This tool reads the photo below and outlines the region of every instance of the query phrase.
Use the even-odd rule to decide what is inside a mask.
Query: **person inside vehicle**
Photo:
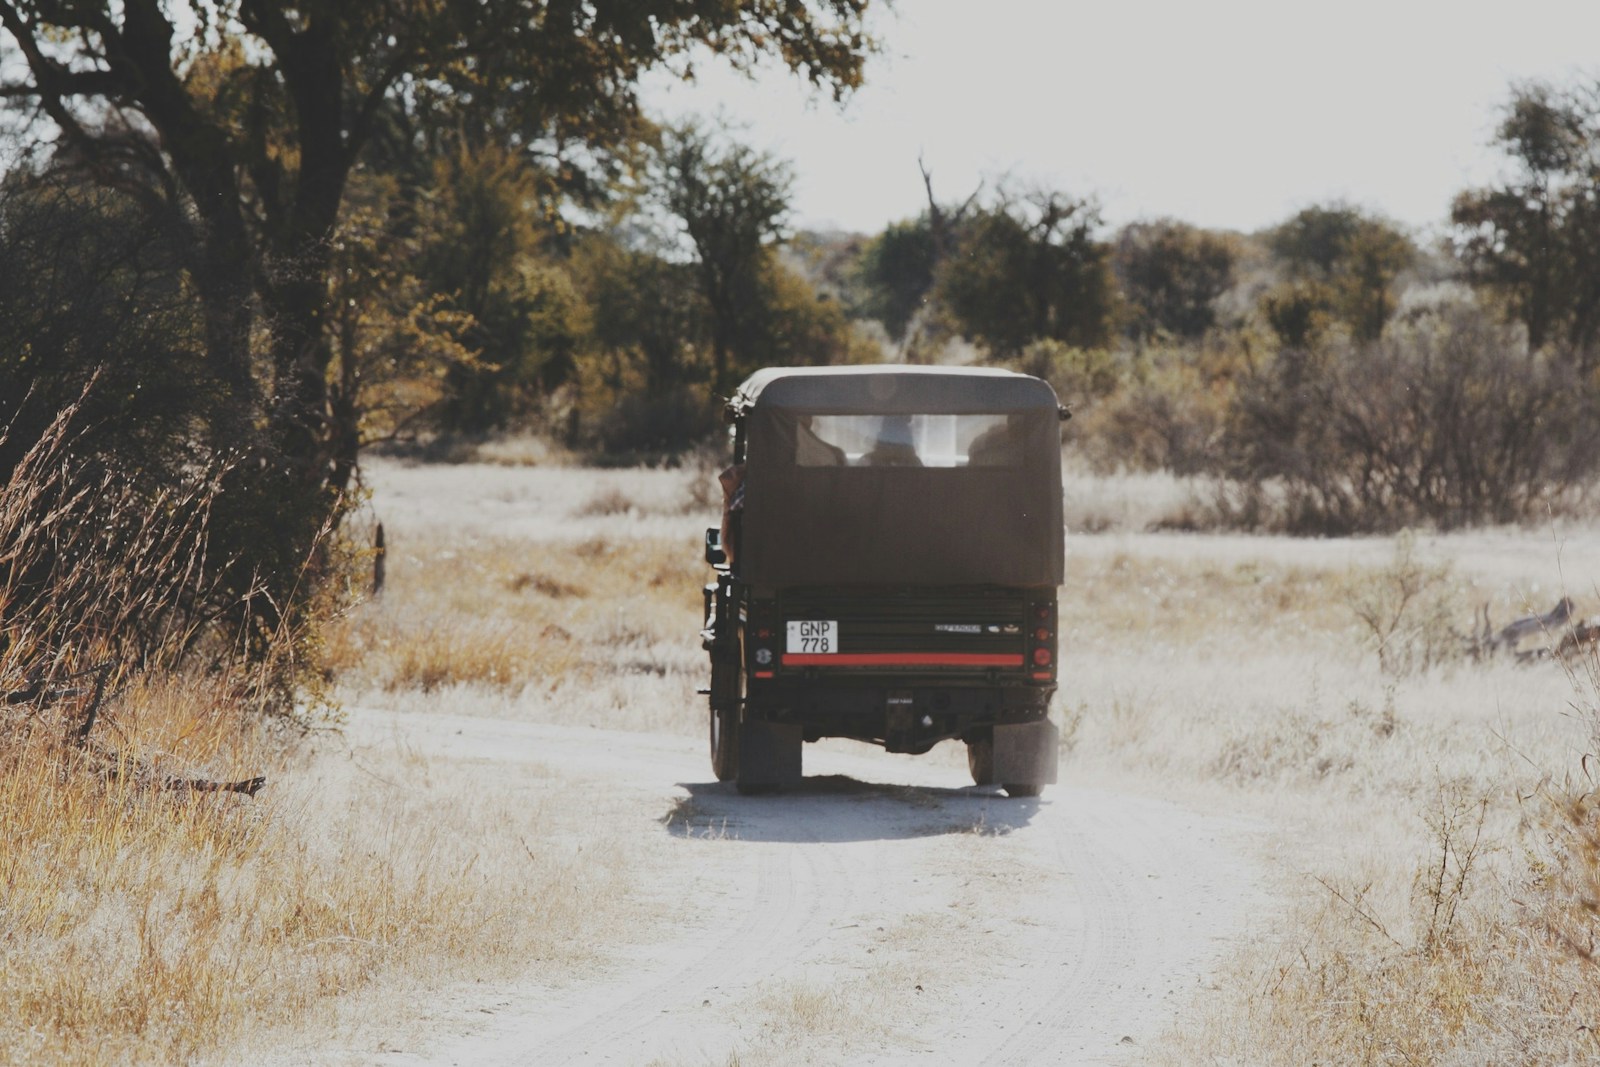
[[[973,441],[968,450],[968,467],[1015,467],[1022,463],[1025,420],[1025,415],[1013,413],[986,429]]]
[[[846,466],[846,455],[842,449],[826,441],[818,435],[814,427],[815,416],[808,414],[798,416],[796,423],[796,439],[795,462],[799,467]]]
[[[911,415],[885,415],[880,424],[874,447],[862,458],[862,465],[885,467],[922,467],[923,463],[915,447]]]

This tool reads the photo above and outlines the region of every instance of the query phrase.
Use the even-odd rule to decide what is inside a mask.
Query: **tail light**
[[[772,605],[768,603],[753,603],[750,608],[750,619],[747,627],[749,664],[754,678],[773,678],[777,656],[775,649],[778,630],[771,620]]]
[[[1055,604],[1051,603],[1039,603],[1032,606],[1032,614],[1037,623],[1030,634],[1032,678],[1037,681],[1052,681],[1055,676],[1055,634],[1053,628],[1056,616]]]

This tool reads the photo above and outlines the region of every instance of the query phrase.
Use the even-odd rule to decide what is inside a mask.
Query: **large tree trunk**
[[[290,201],[266,204],[271,259],[261,293],[266,314],[275,387],[270,416],[274,440],[295,480],[308,488],[325,486],[338,465],[332,452],[335,439],[327,378],[332,351],[327,333],[327,297],[331,247],[351,158],[344,140],[343,118],[344,78],[325,24],[314,19],[307,30],[272,40],[294,106],[300,153]]]

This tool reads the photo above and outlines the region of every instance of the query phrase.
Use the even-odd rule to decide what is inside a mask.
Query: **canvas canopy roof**
[[[1051,386],[1036,378],[994,369],[898,367],[767,369],[746,380],[728,406],[744,423],[747,468],[739,569],[746,582],[775,587],[848,584],[1054,586],[1062,582],[1064,547],[1061,498],[1059,408]]]
[[[805,368],[768,368],[751,375],[739,388],[727,406],[737,416],[759,407],[789,408],[798,411],[852,413],[1001,412],[1037,409],[1058,413],[1058,402],[1050,385],[1037,378],[995,368],[867,365],[861,366]]]

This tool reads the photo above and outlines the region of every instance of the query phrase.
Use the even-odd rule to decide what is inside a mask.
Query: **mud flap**
[[[800,726],[746,720],[739,725],[740,736],[736,785],[740,792],[764,792],[797,785],[802,778],[802,735]]]
[[[1059,756],[1059,728],[1048,719],[1037,722],[993,727],[992,772],[988,779],[993,783],[1041,786],[1055,784],[1057,780]]]

